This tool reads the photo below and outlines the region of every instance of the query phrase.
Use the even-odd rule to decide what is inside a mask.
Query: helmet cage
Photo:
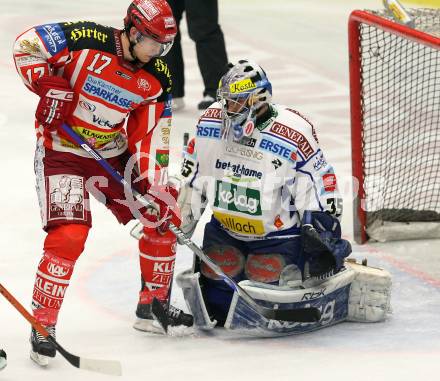
[[[222,111],[223,131],[223,136],[227,136],[232,129],[234,140],[240,140],[245,134],[244,127],[250,123],[255,124],[257,111],[265,104],[270,102],[272,94],[272,87],[263,69],[256,64],[245,60],[241,60],[235,65],[221,78],[217,92],[217,99],[221,106]]]

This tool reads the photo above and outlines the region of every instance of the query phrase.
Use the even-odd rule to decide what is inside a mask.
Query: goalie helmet
[[[256,116],[260,108],[264,105],[270,103],[272,95],[272,87],[267,77],[265,72],[259,65],[252,61],[246,60],[241,60],[234,65],[230,64],[230,68],[226,74],[221,78],[217,94],[217,98],[222,107],[223,135],[225,137],[229,136],[229,132],[232,130],[234,140],[239,140],[244,136],[248,136],[252,135],[256,120]]]
[[[146,37],[155,41],[162,46],[158,55],[163,56],[171,49],[174,39],[177,33],[177,26],[171,9],[166,0],[133,0],[128,8],[126,17],[124,19],[124,24],[125,30],[129,33],[131,27],[134,26],[142,37]]]

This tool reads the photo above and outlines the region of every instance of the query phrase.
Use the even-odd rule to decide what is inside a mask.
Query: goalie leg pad
[[[194,324],[198,329],[205,330],[210,330],[214,328],[216,324],[216,320],[211,320],[208,313],[202,294],[199,281],[200,273],[193,273],[191,269],[179,273],[176,279],[177,283],[182,289],[185,301],[194,319]]]
[[[348,321],[363,322],[376,322],[383,321],[391,310],[390,304],[391,294],[391,284],[392,286],[391,276],[388,272],[382,269],[370,267],[358,264],[354,262],[348,261],[345,265],[355,271],[356,275],[351,285],[349,303]]]
[[[277,286],[245,280],[238,284],[261,304],[269,308],[289,309],[315,307],[319,309],[322,315],[320,321],[312,323],[289,322],[267,319],[256,313],[235,292],[224,327],[229,330],[234,330],[246,334],[263,337],[271,337],[305,333],[332,325],[345,320],[348,314],[350,286],[355,276],[355,271],[350,268],[345,268],[337,274],[315,286],[306,288],[301,287]]]

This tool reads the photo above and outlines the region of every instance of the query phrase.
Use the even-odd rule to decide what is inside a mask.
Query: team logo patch
[[[40,51],[40,47],[39,40],[36,36],[34,39],[30,40],[27,39],[20,41],[20,49],[24,52],[31,54],[34,54],[39,52]]]
[[[282,162],[277,158],[275,159],[271,162],[274,166],[275,170],[276,170],[280,167],[282,166]]]
[[[325,159],[323,153],[321,152],[320,154],[315,157],[313,165],[313,166],[316,172],[327,166],[328,164]]]
[[[48,221],[64,219],[71,220],[85,220],[84,195],[84,187],[83,178],[79,176],[69,175],[55,175],[46,177],[46,187],[48,190]]]
[[[142,78],[138,78],[137,84],[138,88],[146,92],[150,90],[151,89],[151,85],[150,84],[146,79]]]

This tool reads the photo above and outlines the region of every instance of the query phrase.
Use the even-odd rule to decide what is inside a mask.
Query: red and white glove
[[[172,223],[176,226],[179,227],[181,223],[180,211],[177,202],[178,193],[177,189],[170,185],[162,186],[153,185],[149,189],[147,194],[149,199],[156,208],[158,212],[152,208],[147,208],[147,210],[144,214],[144,217],[149,221],[156,224],[158,231],[164,233],[169,229],[169,224]]]
[[[46,128],[53,130],[61,126],[64,121],[71,111],[72,103],[74,94],[69,83],[65,78],[54,76],[43,76],[34,82],[33,86],[35,91],[40,97],[35,116],[38,121]]]

